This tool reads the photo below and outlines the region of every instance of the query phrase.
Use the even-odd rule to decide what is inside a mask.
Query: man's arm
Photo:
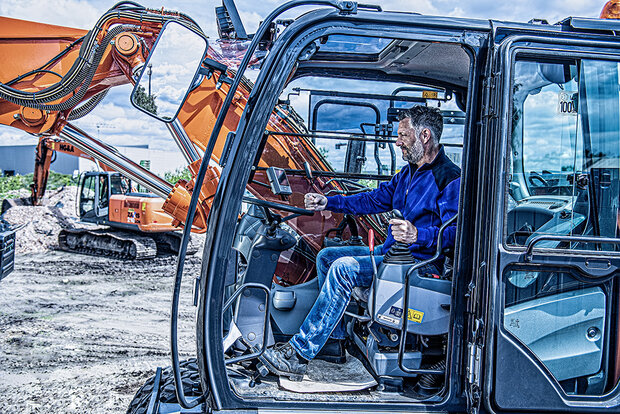
[[[408,167],[404,167],[399,173],[395,174],[389,182],[384,182],[379,185],[377,189],[371,191],[349,196],[343,196],[339,195],[327,197],[326,209],[331,211],[355,215],[374,214],[390,211],[392,208],[392,201],[394,193],[400,178]]]

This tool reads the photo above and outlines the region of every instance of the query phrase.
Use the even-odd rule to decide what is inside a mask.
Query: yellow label
[[[408,320],[419,323],[423,322],[422,321],[424,316],[424,312],[412,309],[408,309]]]
[[[438,92],[436,91],[423,91],[423,98],[428,99],[437,99],[438,95]]]
[[[143,202],[142,205],[142,210],[146,210],[146,202]]]

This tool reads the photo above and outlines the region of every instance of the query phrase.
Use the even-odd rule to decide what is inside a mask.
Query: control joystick
[[[414,259],[411,255],[408,246],[404,243],[396,241],[390,248],[385,255],[384,260],[387,263],[397,263],[401,264],[408,263],[413,263]],[[397,209],[393,209],[391,213],[392,217],[398,219],[403,220],[405,219],[402,213]]]

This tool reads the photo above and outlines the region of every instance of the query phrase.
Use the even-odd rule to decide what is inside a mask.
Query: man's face
[[[395,145],[401,148],[403,160],[411,164],[416,164],[423,158],[424,152],[424,147],[420,136],[417,132],[415,128],[412,127],[410,118],[405,118],[399,122],[398,131],[398,137]]]

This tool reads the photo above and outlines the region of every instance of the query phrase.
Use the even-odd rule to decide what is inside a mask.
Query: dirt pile
[[[3,217],[12,227],[17,229],[16,236],[16,254],[39,253],[58,248],[58,234],[62,228],[71,227],[76,220],[75,211],[75,200],[77,188],[73,185],[59,190],[49,191],[44,198],[41,206],[16,206],[6,211]]]

